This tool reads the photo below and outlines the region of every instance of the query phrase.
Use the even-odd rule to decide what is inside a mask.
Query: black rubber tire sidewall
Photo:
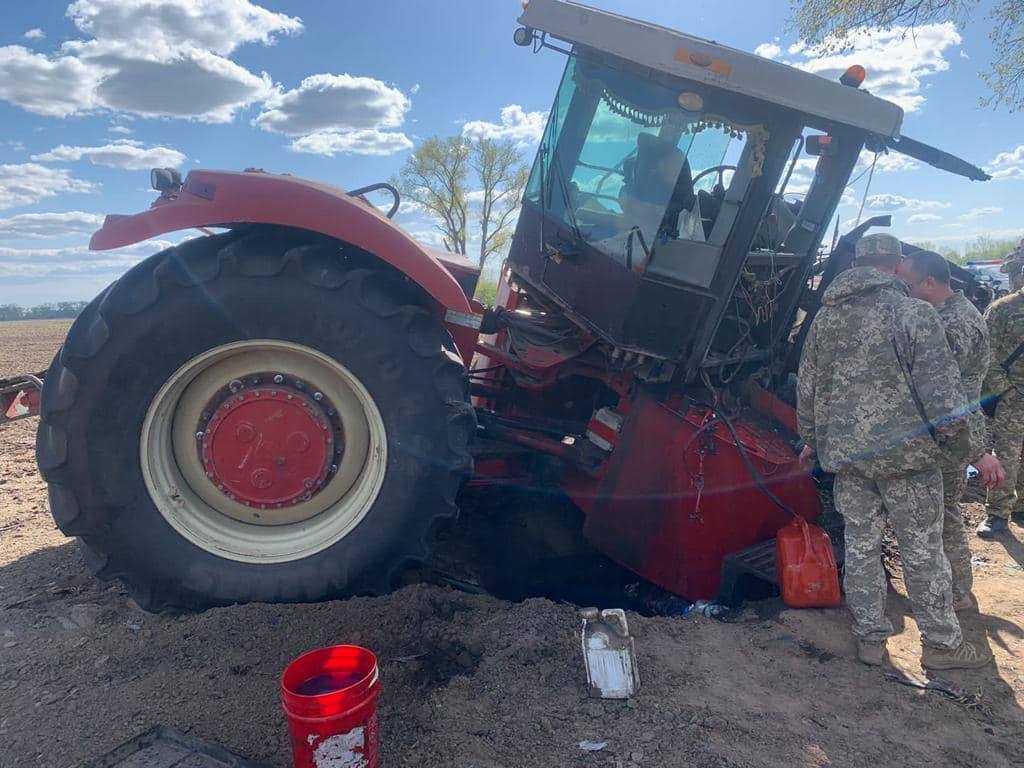
[[[61,482],[71,487],[86,523],[86,545],[114,561],[117,569],[151,606],[175,605],[194,606],[251,601],[313,601],[337,595],[385,591],[392,573],[406,561],[426,555],[424,540],[434,517],[454,514],[455,476],[467,469],[459,450],[450,450],[450,393],[465,387],[461,373],[441,351],[451,340],[441,324],[421,308],[390,300],[388,291],[403,292],[400,283],[366,269],[348,274],[340,287],[318,287],[305,279],[300,259],[285,260],[278,274],[246,275],[229,259],[220,266],[218,277],[193,286],[181,286],[157,273],[158,299],[140,311],[122,314],[110,298],[91,310],[100,313],[109,327],[109,339],[89,360],[67,361],[78,379],[74,408],[64,413],[62,427],[68,436],[68,456]],[[386,427],[388,450],[385,479],[373,507],[359,525],[335,545],[303,559],[279,564],[251,564],[223,558],[195,546],[170,526],[151,500],[140,468],[139,439],[148,408],[159,388],[182,364],[207,349],[247,339],[279,339],[309,346],[339,361],[362,382],[377,405]]]

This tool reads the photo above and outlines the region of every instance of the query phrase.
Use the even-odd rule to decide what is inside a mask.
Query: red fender
[[[470,302],[452,274],[425,248],[368,202],[350,196],[337,187],[297,177],[254,171],[237,172],[197,170],[189,173],[180,191],[172,196],[158,198],[147,212],[130,215],[107,215],[102,228],[91,237],[90,250],[105,250],[129,245],[167,232],[198,227],[225,226],[240,223],[263,223],[298,228],[322,233],[350,243],[371,253],[395,267],[424,289],[440,305],[442,318],[446,310],[467,314],[472,314]]]

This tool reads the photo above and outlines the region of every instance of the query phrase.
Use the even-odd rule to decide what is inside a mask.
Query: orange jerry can
[[[841,598],[837,567],[831,543],[827,533],[819,527],[808,523],[803,517],[794,516],[793,520],[778,531],[776,539],[776,560],[777,576],[784,603],[792,607],[834,607],[840,604]]]

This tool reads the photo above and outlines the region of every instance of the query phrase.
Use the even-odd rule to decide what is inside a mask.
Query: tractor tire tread
[[[447,465],[450,469],[438,490],[441,500],[424,520],[421,535],[409,538],[408,551],[394,558],[393,566],[373,576],[360,576],[358,594],[380,594],[391,590],[396,575],[411,562],[423,562],[429,555],[429,533],[440,520],[457,517],[456,495],[474,467],[469,445],[476,428],[475,411],[469,403],[469,379],[445,327],[419,303],[422,298],[402,274],[388,272],[390,268],[347,265],[346,245],[330,238],[285,228],[243,227],[225,233],[190,240],[165,250],[137,264],[92,301],[80,315],[46,374],[37,439],[37,459],[43,479],[49,484],[50,511],[63,534],[80,538],[87,567],[100,579],[122,579],[132,597],[145,611],[191,610],[225,603],[178,589],[174,584],[150,582],[125,564],[137,560],[125,551],[103,551],[105,523],[92,520],[72,489],[66,421],[78,400],[80,376],[76,371],[101,352],[119,326],[159,301],[165,290],[199,286],[229,275],[241,278],[275,276],[287,272],[320,289],[348,293],[361,307],[383,322],[400,321],[410,350],[421,359],[436,358],[434,384],[445,410]],[[294,601],[297,596],[276,591],[276,599]],[[324,599],[312,589],[302,600]]]

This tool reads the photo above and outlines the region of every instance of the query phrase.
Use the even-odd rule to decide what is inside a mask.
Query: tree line
[[[912,244],[923,249],[938,252],[948,260],[958,264],[963,264],[969,261],[987,261],[1004,259],[1017,248],[1019,240],[1015,239],[996,238],[986,235],[980,235],[967,243],[959,250],[953,248],[941,247],[930,241],[914,241]]]
[[[0,321],[54,319],[75,319],[87,305],[87,301],[74,301],[72,302],[63,302],[45,303],[29,307],[24,307],[14,304],[0,304]]]

